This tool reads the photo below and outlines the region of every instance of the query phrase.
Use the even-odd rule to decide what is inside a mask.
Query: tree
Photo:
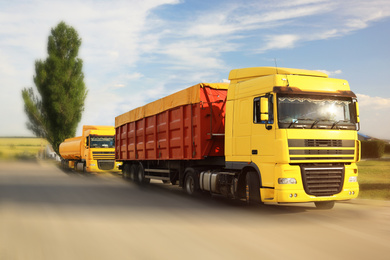
[[[51,29],[51,34],[48,39],[48,56],[45,61],[35,60],[35,71],[34,82],[39,94],[35,95],[33,88],[26,88],[22,90],[25,111],[29,119],[27,126],[36,136],[46,138],[58,155],[59,153],[59,145],[67,138],[74,137],[76,132],[77,126],[81,119],[84,108],[84,102],[87,95],[87,90],[84,81],[84,75],[82,71],[83,61],[77,57],[81,41],[76,30],[72,27],[68,26],[62,21],[56,27]]]

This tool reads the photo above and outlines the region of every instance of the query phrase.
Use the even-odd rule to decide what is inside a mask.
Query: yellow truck
[[[231,71],[229,76],[230,82],[227,99],[226,110],[225,145],[226,167],[230,169],[236,169],[246,172],[250,195],[256,201],[281,203],[302,202],[314,202],[318,208],[332,208],[335,201],[352,199],[358,196],[359,188],[357,180],[358,172],[356,164],[360,159],[360,143],[356,135],[360,125],[358,103],[346,80],[329,78],[327,74],[316,71],[270,67],[237,69]]]
[[[60,144],[59,151],[62,158],[61,165],[64,168],[73,168],[80,171],[87,172],[119,171],[119,167],[121,163],[115,161],[115,139],[114,141],[115,130],[113,126],[98,126],[84,125],[83,128],[82,136],[66,139]]]
[[[317,71],[270,67],[256,67],[231,70],[229,77],[230,85],[201,83],[116,117],[116,160],[123,162],[123,176],[141,184],[149,183],[150,178],[181,185],[189,195],[201,191],[244,200],[250,203],[283,203],[314,202],[317,208],[331,209],[336,201],[352,199],[358,197],[359,189],[357,180],[358,172],[356,164],[360,159],[360,143],[356,135],[360,125],[357,99],[346,80],[329,78],[327,74]]]

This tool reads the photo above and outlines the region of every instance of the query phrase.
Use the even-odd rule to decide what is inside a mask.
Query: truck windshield
[[[317,96],[319,97],[295,96],[278,96],[278,110],[279,128],[317,128],[340,129],[356,129],[354,104],[351,98],[333,98]]]
[[[91,136],[90,147],[93,148],[114,148],[115,143],[114,142],[114,136]]]

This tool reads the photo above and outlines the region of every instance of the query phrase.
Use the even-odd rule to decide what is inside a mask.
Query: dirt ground
[[[36,163],[0,162],[0,260],[25,259],[169,259],[341,259],[389,259],[390,249],[390,202],[376,202],[365,200],[357,200],[337,203],[333,210],[317,210],[312,203],[298,204],[286,206],[272,205],[257,207],[249,207],[242,203],[215,196],[188,197],[179,187],[154,182],[144,188],[126,181],[116,174],[85,174],[71,172],[65,173],[52,164],[44,163]]]

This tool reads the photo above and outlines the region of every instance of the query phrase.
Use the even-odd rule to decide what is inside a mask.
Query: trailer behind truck
[[[360,144],[356,137],[359,126],[359,111],[356,97],[345,80],[329,78],[324,72],[284,68],[266,67],[251,68],[231,70],[229,77],[230,84],[219,83],[213,84],[202,83],[183,90],[118,116],[115,120],[116,140],[115,153],[116,160],[123,162],[123,177],[145,185],[153,178],[181,185],[187,193],[192,194],[202,191],[212,194],[221,194],[231,198],[245,200],[251,203],[280,203],[313,202],[319,208],[332,208],[335,201],[352,199],[358,196],[359,189],[357,181],[358,172],[356,162],[360,160]]]

